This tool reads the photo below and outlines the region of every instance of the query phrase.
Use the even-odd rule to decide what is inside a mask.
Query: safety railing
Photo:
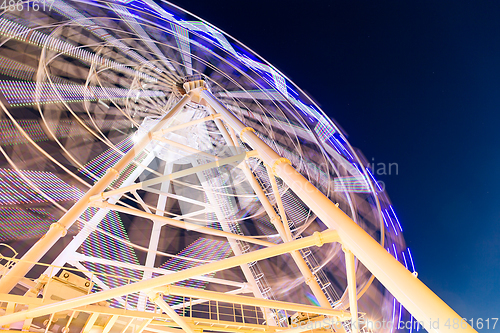
[[[25,291],[24,296],[0,295],[0,315],[6,315],[51,303],[137,282],[141,280],[140,278],[123,276],[101,272],[94,272],[71,267],[59,267],[40,263],[36,263],[38,270],[46,269],[47,276],[42,276],[37,279],[25,279],[24,287]],[[187,322],[196,325],[219,325],[223,327],[242,327],[251,326],[252,330],[265,331],[274,327],[268,325],[269,320],[266,316],[270,313],[281,319],[279,325],[281,330],[285,327],[294,328],[297,323],[292,320],[296,312],[287,311],[282,309],[270,308],[270,312],[264,311],[262,307],[225,302],[214,300],[164,294],[162,299],[171,307]],[[18,324],[19,328],[28,329],[33,322],[38,325],[34,328],[44,328],[48,331],[56,332],[48,327],[59,325],[57,329],[68,328],[72,320],[83,322],[79,314],[84,313],[83,318],[89,323],[95,315],[107,318],[114,312],[116,316],[135,317],[139,320],[146,318],[153,318],[157,322],[165,321],[172,326],[176,325],[168,315],[164,314],[161,308],[142,292],[136,292],[111,299],[76,310],[69,309],[30,320]],[[319,315],[313,315],[310,319],[308,314],[302,314],[302,321],[317,320]],[[16,263],[20,259],[1,257],[9,262]],[[182,282],[176,285],[181,286]]]

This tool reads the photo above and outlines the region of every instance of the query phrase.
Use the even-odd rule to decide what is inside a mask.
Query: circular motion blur
[[[54,302],[70,301],[86,295],[104,295],[87,302],[88,308],[76,311],[77,303],[54,311],[33,313],[31,322],[16,320],[9,328],[41,332],[124,332],[128,330],[158,332],[207,330],[217,332],[276,331],[306,323],[319,323],[330,317],[340,324],[330,327],[334,332],[350,331],[354,312],[361,322],[414,320],[402,306],[373,276],[367,268],[336,241],[326,240],[325,244],[305,243],[333,231],[304,198],[309,190],[299,191],[279,173],[294,169],[302,175],[301,184],[310,183],[410,271],[415,272],[410,250],[405,246],[401,225],[382,187],[377,182],[363,155],[351,147],[342,132],[303,91],[265,60],[217,28],[167,2],[148,0],[122,1],[45,1],[3,1],[0,19],[0,233],[1,273],[0,293],[11,293]],[[370,327],[361,323],[360,331],[392,332],[393,326]],[[300,244],[305,244],[281,253],[270,253],[274,245]],[[355,286],[358,309],[350,302],[348,284]],[[0,308],[0,314],[13,314],[7,301]],[[29,311],[35,303],[25,302],[16,311]],[[229,259],[237,256],[246,259],[230,264]],[[124,289],[142,282],[138,290]],[[215,262],[228,264],[215,269]]]

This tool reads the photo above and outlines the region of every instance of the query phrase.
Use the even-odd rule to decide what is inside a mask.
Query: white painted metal
[[[140,291],[149,290],[170,284],[197,276],[215,272],[238,266],[242,264],[261,260],[286,253],[296,250],[313,246],[321,246],[326,243],[339,242],[340,240],[335,230],[328,230],[321,232],[316,232],[311,236],[243,254],[235,256],[222,260],[183,270],[167,275],[156,277],[149,280],[141,281],[118,287],[109,290],[93,293],[88,295],[66,300],[51,304],[42,306],[34,309],[17,312],[6,316],[0,317],[0,325],[3,325],[22,320],[28,317],[36,317],[44,315],[104,301],[120,296],[134,293]]]
[[[65,235],[67,230],[85,210],[88,206],[89,201],[91,197],[104,191],[112,181],[116,179],[121,171],[150,143],[153,133],[163,128],[191,99],[190,95],[185,95],[170,111],[166,113],[147,135],[137,142],[133,149],[126,154],[115,164],[114,168],[109,169],[103,177],[98,181],[94,185],[71,209],[67,211],[61,219],[56,223],[52,224],[48,232],[23,256],[21,260],[0,279],[0,293],[7,293],[11,291],[22,277],[33,267],[33,263],[39,261],[42,257],[57,241],[61,237]]]
[[[200,92],[202,98],[216,110],[223,118],[253,149],[258,151],[260,157],[303,201],[330,228],[338,231],[343,243],[398,300],[418,321],[422,321],[427,330],[433,332],[476,332],[466,323],[464,328],[454,329],[442,326],[437,329],[430,325],[437,320],[441,322],[453,321],[462,322],[461,317],[383,248],[383,247],[354,222],[322,193],[280,156],[251,131],[247,130],[245,125],[219,102],[207,89]]]

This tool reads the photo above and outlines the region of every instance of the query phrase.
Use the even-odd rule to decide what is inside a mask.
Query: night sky
[[[173,0],[174,3],[213,24],[251,48],[280,70],[311,96],[329,116],[337,121],[348,135],[351,145],[360,149],[371,163],[398,163],[398,174],[377,176],[385,184],[403,227],[406,242],[413,251],[418,277],[462,316],[468,318],[500,318],[500,171],[500,140],[498,128],[500,121],[500,1],[290,1],[262,0],[222,2],[215,1]]]

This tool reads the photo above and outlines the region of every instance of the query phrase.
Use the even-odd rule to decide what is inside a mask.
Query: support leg
[[[431,332],[457,332],[442,326],[438,329],[431,327],[430,323],[438,319],[443,322],[456,320],[461,323],[461,317],[383,248],[367,233],[353,221],[320,191],[264,142],[253,132],[245,129],[247,128],[237,117],[228,110],[207,90],[201,90],[200,95],[216,112],[221,114],[223,118],[234,130],[240,134],[253,149],[258,151],[261,159],[271,167],[300,198],[329,228],[337,230],[343,242],[354,254],[418,321],[422,321],[426,329]],[[476,332],[470,325],[466,324],[457,331],[471,333]]]
[[[152,129],[149,134],[145,136],[126,154],[119,160],[113,168],[108,169],[108,172],[77,202],[63,216],[57,223],[52,224],[50,228],[47,232],[21,259],[15,266],[0,279],[0,293],[9,293],[34,265],[33,263],[39,261],[61,237],[65,235],[67,230],[88,207],[90,197],[104,191],[112,181],[116,179],[121,171],[134,159],[136,155],[146,147],[150,143],[153,133],[159,130],[168,123],[170,119],[176,115],[191,99],[189,95],[185,95]]]
[[[354,260],[354,254],[343,246],[343,250],[345,254],[346,267],[346,271],[348,284],[349,296],[349,300],[351,316],[351,333],[358,333],[359,324],[358,320],[357,297],[356,276]]]

